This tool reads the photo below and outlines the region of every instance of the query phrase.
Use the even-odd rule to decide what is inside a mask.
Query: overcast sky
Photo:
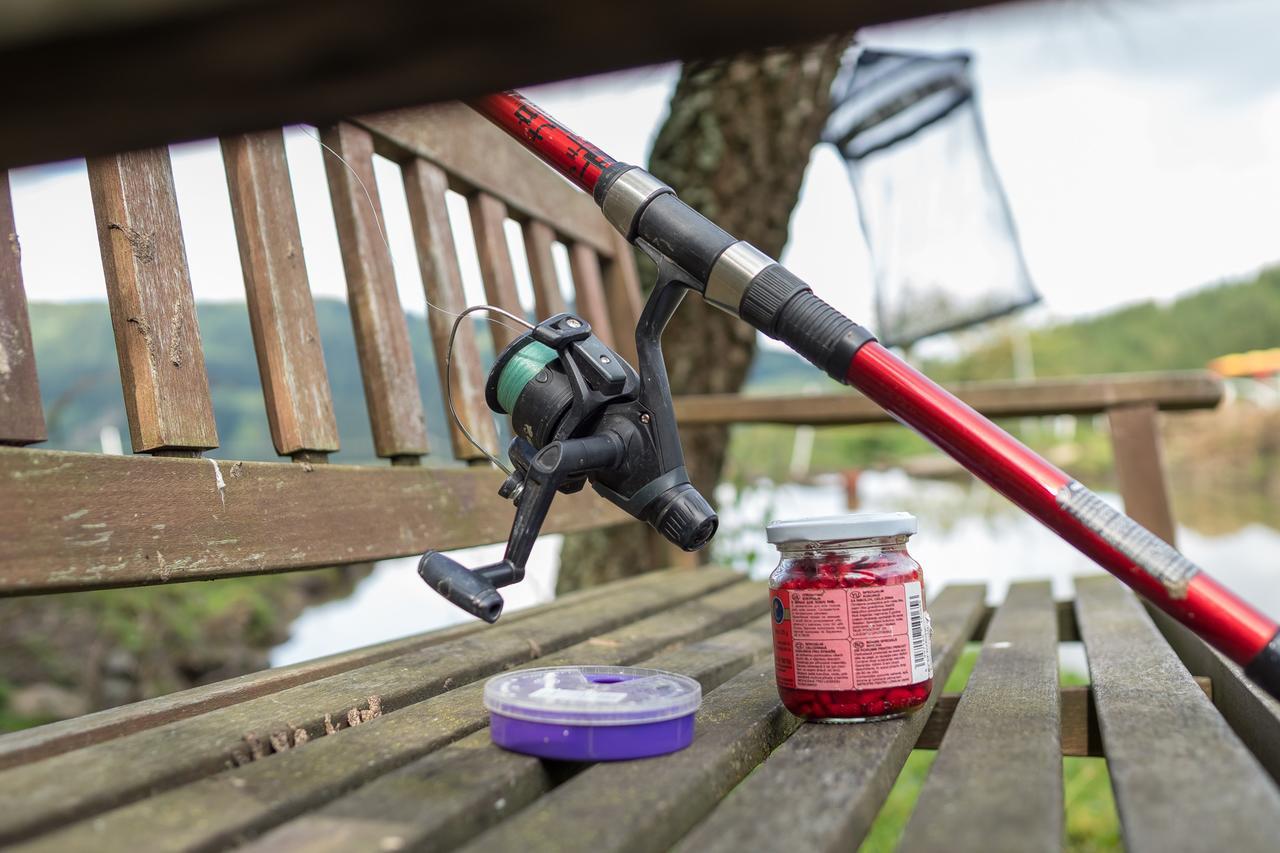
[[[1127,1],[1003,7],[863,31],[864,44],[925,50],[972,50],[992,155],[1009,197],[1033,278],[1046,299],[1043,316],[1074,316],[1148,298],[1168,298],[1210,282],[1249,273],[1280,258],[1280,4],[1263,0]],[[83,163],[16,170],[12,182],[28,295],[32,300],[102,299],[102,274]],[[813,155],[783,261],[854,318],[870,319],[870,276],[845,169],[833,150],[820,146]],[[549,111],[620,159],[643,163],[652,137],[634,133],[637,122],[657,128],[676,75],[674,65],[531,89]],[[244,299],[219,151],[211,141],[174,147],[174,167],[195,294],[201,300]],[[289,131],[288,150],[312,287],[317,295],[345,296],[319,147],[302,129]],[[407,306],[421,311],[424,304],[396,167],[382,161],[378,173],[400,291]],[[481,295],[461,199],[451,199],[469,295]]]

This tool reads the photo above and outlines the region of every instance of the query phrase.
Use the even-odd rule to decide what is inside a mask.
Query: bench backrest
[[[641,300],[632,253],[592,202],[463,105],[449,104],[353,119],[320,130],[375,452],[391,466],[322,465],[340,445],[280,130],[226,137],[221,142],[252,333],[275,451],[297,465],[201,459],[219,445],[167,148],[89,158],[88,172],[134,457],[33,450],[0,450],[0,505],[6,546],[0,556],[0,594],[129,585],[332,565],[498,541],[505,538],[512,509],[494,494],[499,476],[487,466],[440,468],[423,462],[484,459],[451,423],[450,449],[428,447],[423,404],[382,223],[373,159],[375,152],[400,164],[427,301],[453,313],[466,305],[445,193],[454,189],[467,199],[487,300],[523,317],[503,223],[510,217],[521,225],[540,317],[565,308],[551,254],[556,239],[568,249],[578,311],[624,356],[635,357],[631,335],[612,332],[634,328]],[[7,176],[0,171],[0,229],[12,250],[0,253],[0,445],[31,445],[46,439]],[[482,364],[472,336],[460,334],[453,358],[454,407],[489,451],[499,452],[497,431],[484,401]],[[581,529],[621,520],[621,513],[586,497],[558,502],[546,530]],[[451,316],[431,310],[428,321],[441,387]],[[495,347],[505,346],[516,333],[493,325]]]

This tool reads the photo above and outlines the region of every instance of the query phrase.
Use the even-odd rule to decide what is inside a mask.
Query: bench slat
[[[218,439],[198,328],[168,149],[157,148],[88,159],[88,173],[133,451],[202,450],[218,447]]]
[[[1236,733],[1274,779],[1280,784],[1280,702],[1263,692],[1244,676],[1241,668],[1210,647],[1179,622],[1154,607],[1146,606],[1157,627],[1190,671],[1212,682],[1214,704]]]
[[[904,851],[947,849],[965,850],[1056,851],[1062,849],[1063,803],[1059,706],[1056,610],[1048,582],[1014,584],[990,624],[980,655],[905,830],[900,849]]]
[[[613,235],[616,246],[615,255],[610,258],[602,258],[604,285],[607,295],[607,306],[615,340],[615,348],[623,358],[633,365],[637,365],[638,359],[635,341],[635,330],[644,306],[644,299],[639,280],[635,260],[634,250],[616,230]]]
[[[505,232],[506,208],[502,201],[490,194],[482,192],[469,197],[468,202],[476,248],[487,300],[490,304],[503,309],[518,317],[526,316],[516,288],[513,267]],[[495,351],[499,352],[526,330],[496,314],[489,326],[494,339]]]
[[[576,242],[569,249],[570,266],[574,284],[578,312],[592,327],[598,337],[610,347],[614,346],[615,340],[610,321],[609,313],[604,294],[599,257],[591,247]]]
[[[528,220],[523,227],[523,236],[535,298],[537,316],[540,320],[565,311],[567,307],[560,285],[553,258],[552,250],[555,234],[552,228],[540,220]]]
[[[450,379],[446,371],[449,337],[455,318],[466,306],[460,269],[446,204],[447,176],[437,165],[415,158],[402,166],[402,174],[424,288],[428,304],[428,318],[437,372],[443,390]],[[456,412],[483,447],[496,454],[498,450],[498,439],[492,414],[485,403],[484,392],[485,381],[472,323],[464,320],[459,330],[451,360],[453,404]],[[482,460],[486,458],[466,437],[446,412],[454,456],[459,459]]]
[[[613,230],[588,194],[580,192],[478,113],[458,102],[448,102],[360,117],[355,121],[374,132],[379,152],[397,161],[419,156],[445,169],[453,178],[454,188],[466,196],[481,190],[501,199],[517,217],[556,223],[557,228],[570,239],[585,241],[605,253],[611,252],[610,234]]]
[[[406,321],[397,290],[390,254],[381,223],[383,218],[373,167],[373,140],[366,130],[344,122],[323,129],[322,140],[329,150],[325,152],[324,161],[349,295],[350,308],[365,395],[377,456],[412,461],[429,451],[422,403]]]
[[[1273,782],[1220,716],[1160,634],[1134,595],[1113,578],[1101,577],[1076,580],[1077,617],[1086,650],[1099,721],[1127,850],[1137,852],[1195,848],[1202,850],[1273,850],[1280,821],[1280,795]]]
[[[10,193],[8,172],[0,169],[0,360],[6,368],[0,372],[0,444],[23,445],[46,440],[47,434],[39,390],[27,303],[21,275],[20,251]]]
[[[983,586],[948,586],[929,607],[933,626],[932,651],[935,670],[935,689],[928,705],[910,717],[877,724],[841,726],[807,725],[802,727],[680,843],[681,851],[742,851],[756,848],[762,839],[785,839],[790,848],[798,850],[852,850],[869,828],[913,746],[946,679],[983,613],[984,591]]]
[[[310,291],[281,130],[221,138],[221,145],[246,292],[246,299],[272,438],[277,452],[286,457],[305,452],[308,458],[339,450],[337,427],[312,296]]]
[[[315,738],[305,745],[145,799],[39,839],[31,849],[63,850],[92,845],[99,849],[124,848],[143,836],[157,850],[208,849],[267,829],[481,728],[488,717],[481,701],[483,682],[478,680],[332,735]],[[636,604],[587,605],[588,617],[559,611],[532,618],[506,632],[507,641],[500,641],[497,629],[488,633],[484,643],[462,641],[427,650],[426,660],[501,654],[507,666],[565,646],[558,637],[577,636],[577,644],[537,661],[538,666],[574,663],[632,663],[674,644],[705,637],[759,617],[768,601],[759,585],[740,583],[693,600],[675,587]],[[602,615],[620,612],[623,607],[632,615],[658,614],[598,636],[591,636],[620,622]],[[422,676],[423,666],[408,655],[398,676],[403,681]],[[500,668],[492,666],[456,676],[464,682]],[[688,604],[669,606],[672,590]],[[441,670],[438,664],[430,678],[438,684]],[[66,811],[75,818],[87,817],[83,811]],[[563,623],[585,626],[577,633]],[[644,597],[632,593],[633,602]]]
[[[1026,417],[1069,414],[1087,415],[1104,413],[1113,406],[1150,402],[1162,410],[1214,408],[1222,399],[1223,381],[1207,371],[1180,371],[1176,372],[1123,374],[1065,379],[957,383],[947,388],[965,403],[989,417]],[[688,395],[675,399],[677,418],[683,424],[780,423],[784,424],[843,425],[896,422],[883,409],[865,397],[852,391],[834,394],[747,396],[732,394]]]
[[[24,532],[0,550],[0,595],[171,582],[363,562],[506,540],[512,508],[495,493],[503,478],[496,470],[289,464],[96,455],[70,452],[0,448],[0,510],[5,528]],[[543,532],[568,532],[621,522],[630,517],[593,493],[560,496],[553,505]]]
[[[245,850],[379,850],[390,844],[404,849],[427,845],[436,850],[450,849],[534,801],[564,777],[578,771],[582,765],[564,765],[501,749],[493,744],[486,728],[382,778],[326,806],[320,814],[305,814],[264,836]],[[684,674],[699,679],[705,695],[748,666],[766,656],[771,648],[771,631],[766,617],[747,628],[735,629],[643,661],[640,665]]]
[[[782,707],[777,690],[772,660],[748,668],[705,697],[696,719],[695,741],[681,752],[640,761],[597,763],[540,799],[537,803],[477,838],[464,850],[520,850],[526,853],[573,851],[652,851],[665,850],[801,724]]]
[[[245,701],[433,645],[437,645],[485,630],[485,623],[473,621],[458,626],[397,639],[286,666],[278,667],[74,718],[0,736],[0,770],[63,753]],[[561,609],[574,604],[630,594],[635,589],[664,586],[685,572],[681,569],[670,569],[636,576],[607,585],[577,590],[542,606],[503,614],[502,624],[508,625],[552,609]]]

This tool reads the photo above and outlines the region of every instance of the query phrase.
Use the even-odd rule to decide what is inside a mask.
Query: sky
[[[1166,300],[1208,283],[1249,274],[1280,259],[1280,53],[1280,4],[1258,0],[1122,0],[1108,3],[1075,1],[1001,7],[863,30],[859,38],[865,45],[930,51],[967,50],[974,54],[979,100],[992,156],[1012,208],[1031,275],[1045,300],[1032,320],[1079,316],[1146,299]],[[83,161],[16,170],[11,180],[28,297],[37,301],[102,299],[103,279]],[[814,149],[782,260],[829,301],[864,323],[871,318],[870,261],[859,230],[856,205],[842,162],[829,146]],[[679,69],[673,64],[528,89],[535,102],[621,160],[644,163],[652,137],[634,133],[638,124],[658,128]],[[243,287],[219,149],[211,140],[172,147],[174,170],[193,286],[197,300],[243,300]],[[346,297],[319,145],[307,127],[287,130],[287,148],[311,286],[317,296]],[[399,291],[406,307],[421,313],[425,304],[397,167],[379,159],[376,169]],[[464,200],[453,196],[450,204],[468,298],[483,300]],[[509,229],[520,288],[529,306],[532,299],[517,228]],[[569,288],[567,264],[560,253],[562,285]]]

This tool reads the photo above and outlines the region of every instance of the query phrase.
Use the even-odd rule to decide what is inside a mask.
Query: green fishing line
[[[555,350],[537,341],[531,340],[508,360],[498,380],[497,393],[499,404],[508,412],[512,411],[519,396],[526,385],[549,363],[555,360],[557,356]]]

